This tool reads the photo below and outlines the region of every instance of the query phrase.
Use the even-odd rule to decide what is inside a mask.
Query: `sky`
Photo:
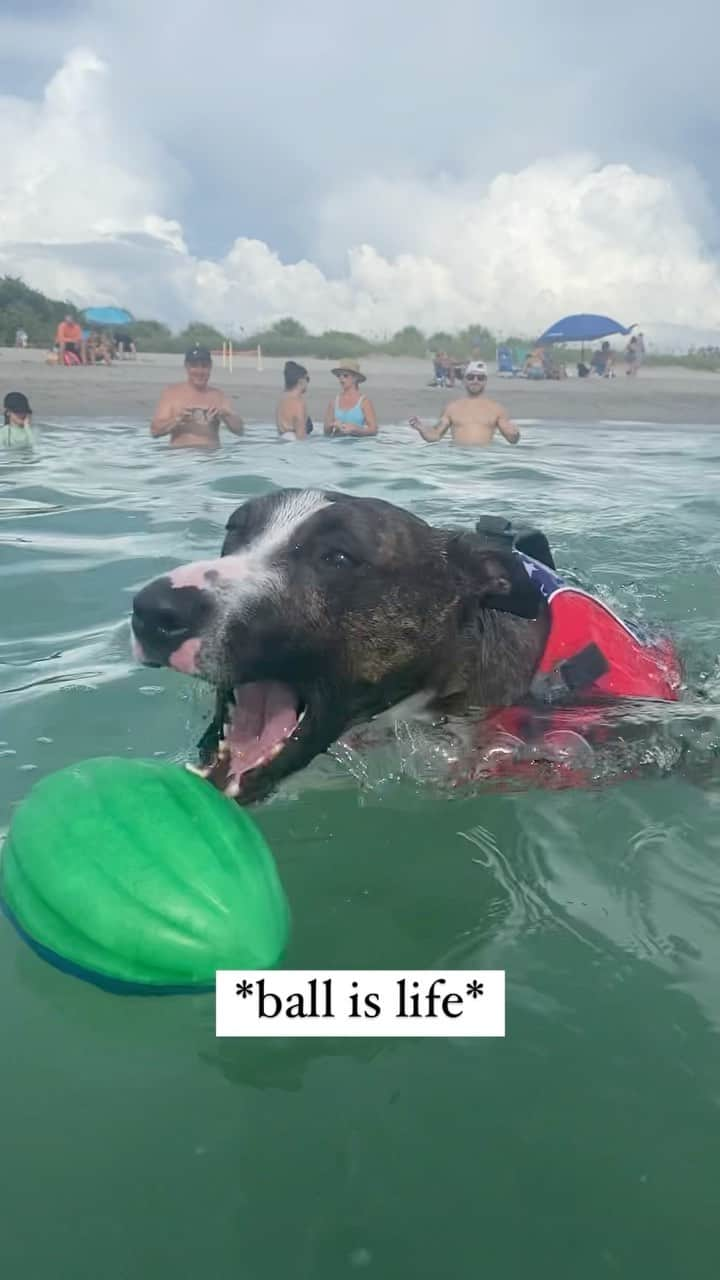
[[[204,7],[186,0],[60,2],[3,0],[0,16],[0,269],[79,306],[112,302],[179,327],[192,319],[208,321],[234,337],[291,314],[314,332],[333,327],[381,337],[411,323],[428,332],[484,323],[500,334],[536,334],[569,311],[597,311],[643,327],[651,344],[681,347],[720,332],[720,105],[715,64],[720,12],[711,0],[690,0],[668,20],[645,0],[594,8],[558,0],[549,5],[448,0],[440,9],[402,0],[368,0],[355,10],[323,2],[216,0]]]

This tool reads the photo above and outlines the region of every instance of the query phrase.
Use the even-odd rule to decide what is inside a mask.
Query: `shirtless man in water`
[[[231,402],[223,392],[208,385],[213,362],[210,353],[206,348],[194,347],[185,356],[187,381],[170,386],[163,391],[150,426],[151,436],[156,437],[170,435],[170,446],[176,448],[192,447],[216,450],[220,444],[220,426],[223,422],[234,435],[243,435],[244,425],[241,418],[234,412]]]
[[[460,445],[486,446],[491,444],[496,430],[512,445],[520,439],[520,431],[510,420],[504,407],[498,403],[483,396],[487,383],[487,370],[483,361],[473,361],[467,366],[464,376],[464,381],[467,397],[449,402],[440,420],[434,427],[425,427],[417,417],[410,418],[409,423],[428,443],[438,442],[450,429],[453,443]]]

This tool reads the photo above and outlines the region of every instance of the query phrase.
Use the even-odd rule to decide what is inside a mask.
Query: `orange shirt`
[[[58,326],[56,337],[57,344],[70,343],[80,345],[82,341],[82,330],[79,324],[75,322],[68,322],[62,321]]]

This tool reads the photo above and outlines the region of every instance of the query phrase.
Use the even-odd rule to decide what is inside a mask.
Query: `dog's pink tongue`
[[[231,749],[231,772],[238,777],[270,756],[274,747],[281,745],[296,726],[298,720],[295,696],[289,686],[273,681],[266,681],[239,686],[234,689],[235,702],[226,739]]]

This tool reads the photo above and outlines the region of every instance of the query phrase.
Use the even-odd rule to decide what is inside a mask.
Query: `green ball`
[[[0,895],[7,915],[32,946],[49,961],[107,987],[151,992],[213,989],[216,969],[272,969],[280,960],[289,936],[290,912],[272,855],[250,815],[204,780],[180,767],[166,763],[109,758],[90,759],[40,780],[17,809],[4,847],[0,869]]]

